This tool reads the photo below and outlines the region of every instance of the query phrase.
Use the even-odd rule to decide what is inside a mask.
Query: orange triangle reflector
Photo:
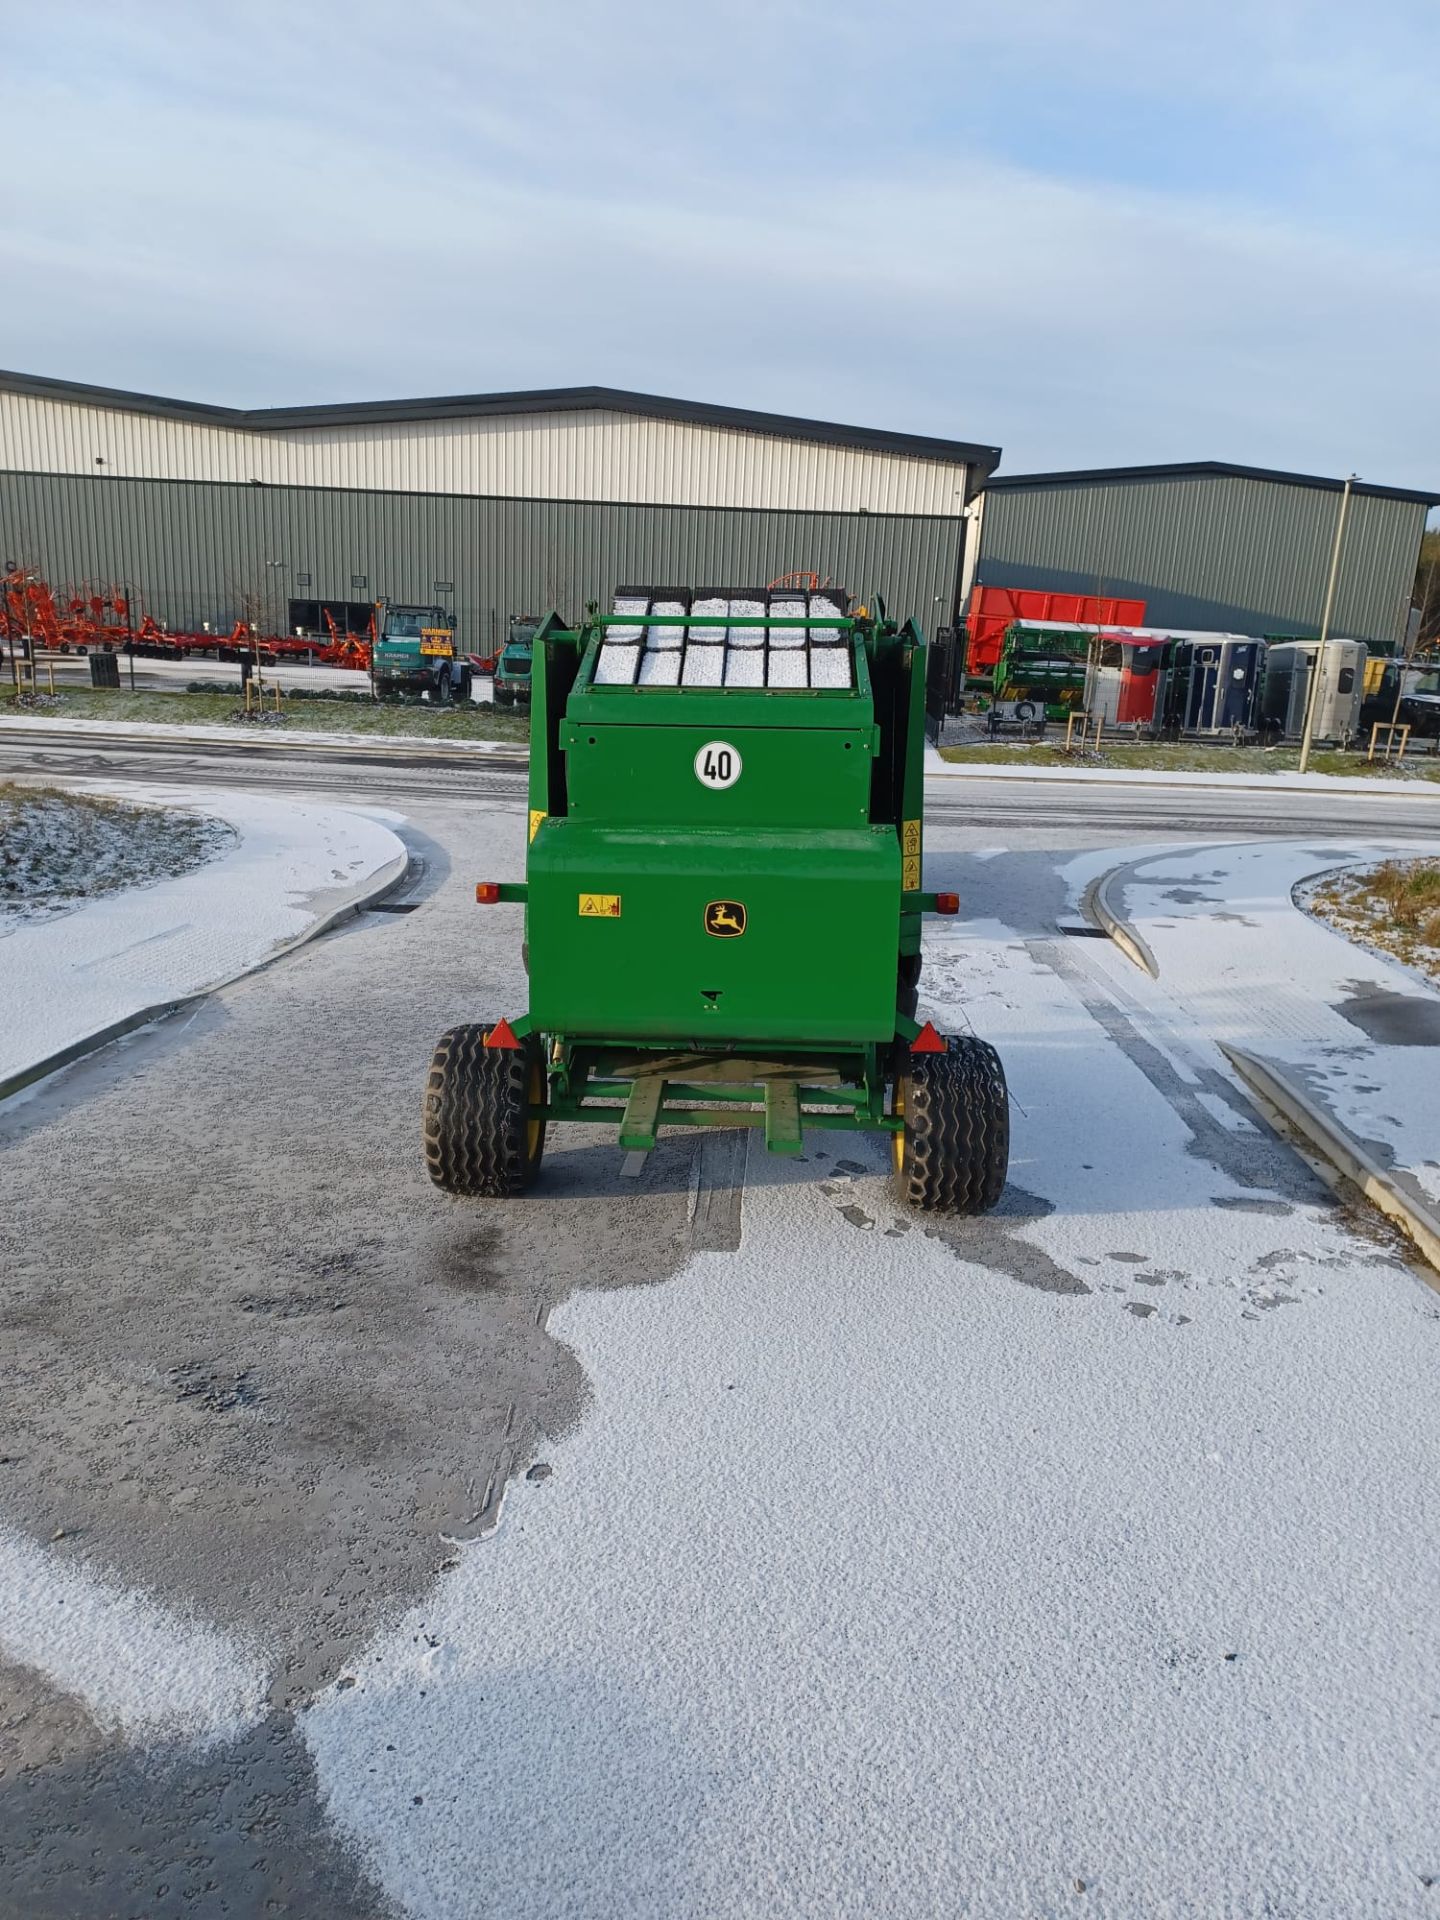
[[[931,1022],[927,1021],[911,1043],[910,1051],[917,1054],[936,1053],[944,1053],[947,1049],[946,1042],[938,1033]]]
[[[484,1038],[484,1048],[519,1050],[520,1044],[507,1020],[502,1018]]]

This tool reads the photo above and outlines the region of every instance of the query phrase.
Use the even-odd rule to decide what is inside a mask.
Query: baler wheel
[[[431,1179],[441,1189],[462,1197],[508,1198],[520,1193],[532,1183],[543,1154],[546,1122],[530,1118],[529,1105],[544,1103],[546,1086],[543,1056],[537,1039],[529,1037],[517,1048],[485,1048],[484,1041],[489,1025],[474,1024],[455,1027],[443,1035],[433,1054],[423,1099],[422,1126],[425,1156]]]
[[[918,1005],[918,985],[922,968],[922,957],[919,953],[911,955],[901,955],[898,963],[897,984],[897,1010],[912,1020],[916,1017]]]
[[[994,1208],[1004,1188],[1008,1163],[1009,1129],[1008,1098],[1002,1064],[993,1046],[970,1035],[949,1039],[946,1053],[906,1054],[896,1078],[892,1112],[904,1118],[903,1131],[892,1134],[895,1180],[901,1196],[910,1204],[929,1211],[974,1215]]]

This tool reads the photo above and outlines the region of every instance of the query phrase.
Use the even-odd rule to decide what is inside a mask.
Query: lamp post
[[[8,646],[12,676],[12,680],[18,690],[19,680],[15,649],[15,643],[10,596],[10,584],[18,570],[16,561],[8,560],[4,563],[5,575],[5,587],[3,607],[5,618],[5,636]]]
[[[1308,684],[1304,723],[1298,769],[1302,774],[1307,770],[1312,742],[1315,710],[1326,645],[1328,640],[1336,593],[1343,540],[1353,486],[1357,476],[1352,473],[1345,480],[1335,531],[1318,645]]]

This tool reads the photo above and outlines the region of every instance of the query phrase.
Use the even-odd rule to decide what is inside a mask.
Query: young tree
[[[1440,528],[1432,528],[1423,535],[1411,604],[1419,610],[1420,620],[1417,646],[1433,646],[1440,638]]]

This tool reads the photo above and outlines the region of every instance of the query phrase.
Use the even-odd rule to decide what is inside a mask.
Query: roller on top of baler
[[[958,911],[956,896],[922,890],[924,637],[917,625],[858,608],[839,590],[633,587],[573,628],[549,615],[534,639],[527,880],[479,883],[481,902],[524,902],[531,1007],[527,1014],[455,1027],[439,1041],[422,1101],[424,1148],[432,1180],[454,1194],[504,1197],[525,1190],[538,1170],[549,1121],[609,1122],[627,1150],[652,1148],[661,1126],[762,1126],[770,1150],[799,1154],[806,1129],[886,1132],[901,1193],[919,1207],[974,1214],[995,1205],[1006,1180],[1009,1104],[996,1051],[973,1036],[946,1039],[916,1020],[922,915]]]

